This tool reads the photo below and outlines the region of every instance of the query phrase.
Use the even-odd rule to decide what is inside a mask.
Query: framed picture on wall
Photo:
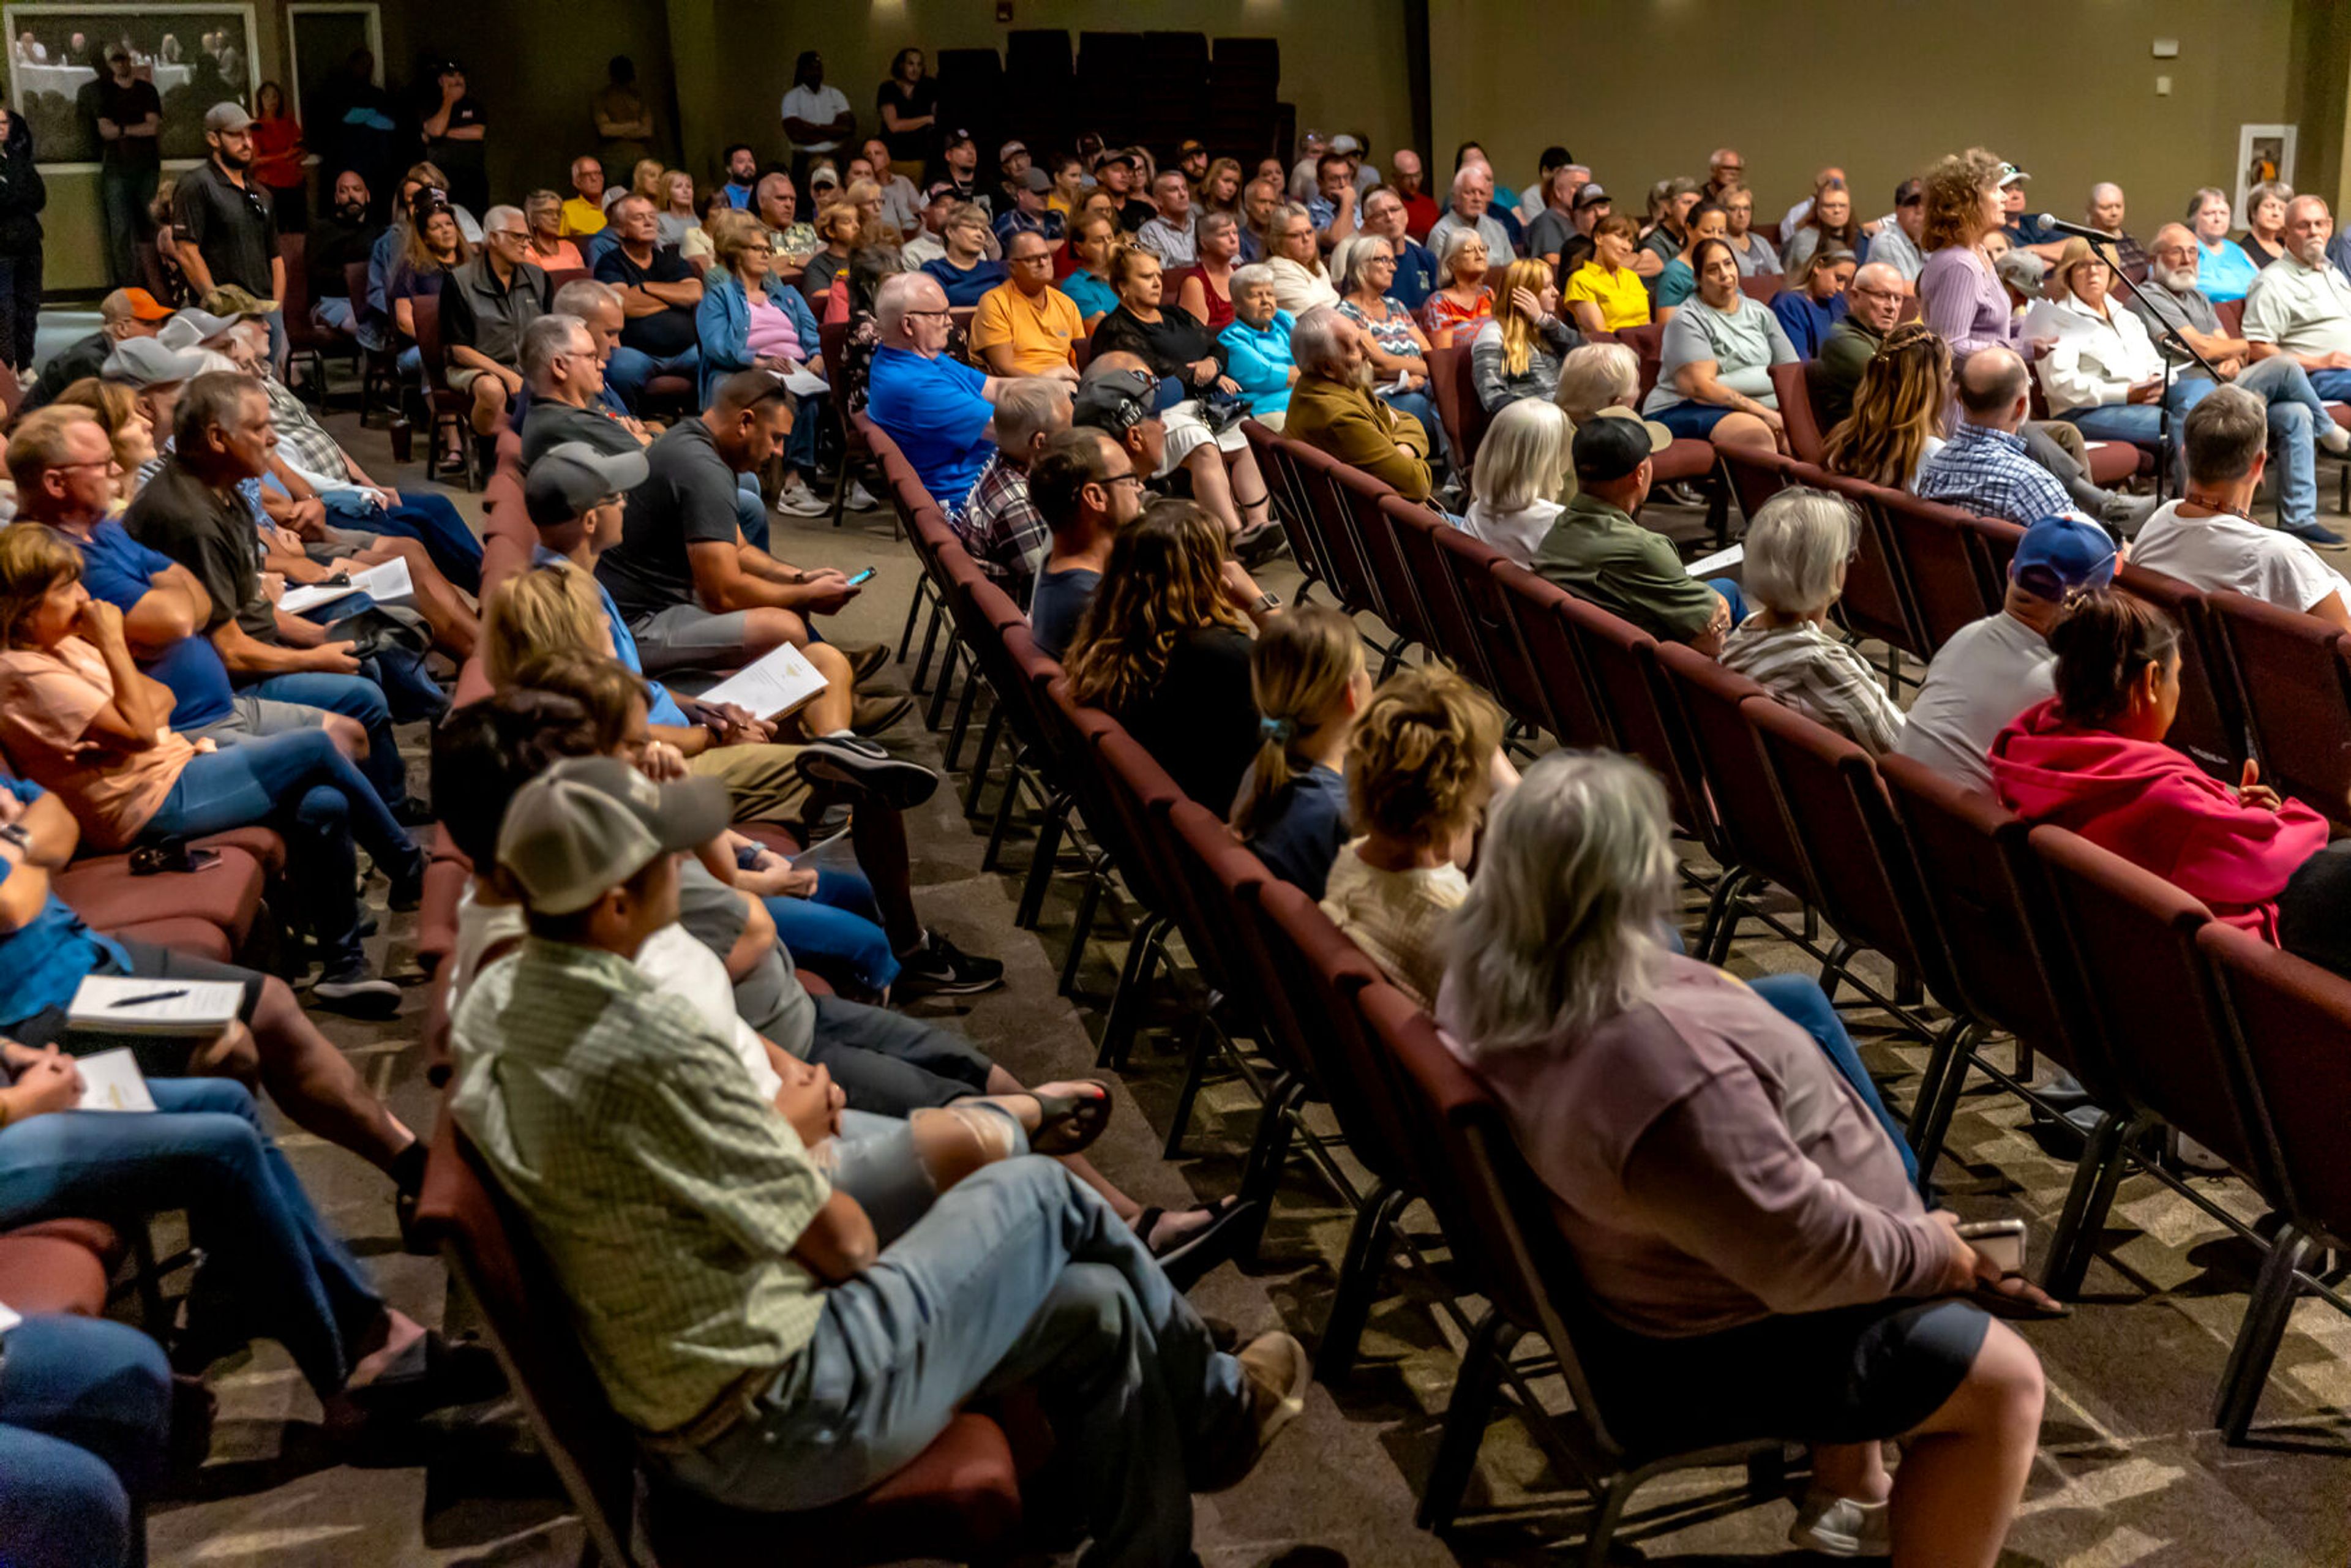
[[[2293,183],[2297,128],[2292,124],[2243,124],[2240,128],[2233,209],[2238,225],[2244,225],[2249,208],[2249,193],[2255,186],[2273,179],[2289,184]]]
[[[0,6],[0,29],[5,32],[8,102],[31,125],[37,159],[43,166],[96,167],[101,152],[94,123],[100,79],[108,71],[107,57],[118,46],[129,52],[132,72],[154,84],[162,104],[161,152],[166,161],[197,161],[206,156],[202,120],[212,104],[231,99],[251,108],[259,78],[252,6],[245,5],[158,4],[60,4],[30,0]]]

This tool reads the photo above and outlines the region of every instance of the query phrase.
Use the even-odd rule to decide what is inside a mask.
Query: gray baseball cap
[[[499,862],[515,879],[531,910],[554,915],[576,913],[641,872],[660,854],[688,850],[718,835],[729,823],[732,810],[725,784],[715,779],[696,778],[659,785],[616,758],[584,758],[562,760],[514,793],[496,842]]]
[[[118,341],[100,369],[101,379],[141,388],[188,381],[205,370],[206,358],[194,350],[165,345],[159,335],[154,338],[131,338]]]
[[[205,113],[203,123],[205,132],[241,131],[253,123],[253,116],[240,105],[233,101],[223,101],[214,105]]]
[[[191,307],[180,310],[158,330],[157,340],[172,350],[190,350],[221,336],[245,318],[236,316],[222,316]]]
[[[586,442],[573,441],[552,447],[530,466],[525,484],[526,508],[534,527],[557,527],[580,518],[606,497],[626,492],[643,483],[649,472],[648,458],[639,450],[605,454]]]

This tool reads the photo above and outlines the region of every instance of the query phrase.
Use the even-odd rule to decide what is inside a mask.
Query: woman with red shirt
[[[271,193],[277,228],[283,233],[307,232],[308,204],[301,128],[288,110],[282,88],[276,81],[265,81],[257,90],[252,134],[254,148],[252,173]]]

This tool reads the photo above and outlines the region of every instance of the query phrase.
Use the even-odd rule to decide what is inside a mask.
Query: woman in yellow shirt
[[[1592,230],[1595,254],[1570,277],[1563,297],[1579,327],[1587,333],[1647,324],[1652,319],[1647,287],[1631,265],[1638,242],[1638,225],[1627,214],[1611,214]]]

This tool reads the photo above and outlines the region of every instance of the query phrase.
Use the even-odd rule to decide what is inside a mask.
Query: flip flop
[[[1113,1109],[1108,1084],[1100,1078],[1071,1081],[1091,1085],[1100,1092],[1091,1095],[1066,1094],[1051,1095],[1025,1091],[1040,1105],[1040,1123],[1028,1139],[1032,1154],[1055,1156],[1078,1153],[1092,1145],[1106,1127]]]

